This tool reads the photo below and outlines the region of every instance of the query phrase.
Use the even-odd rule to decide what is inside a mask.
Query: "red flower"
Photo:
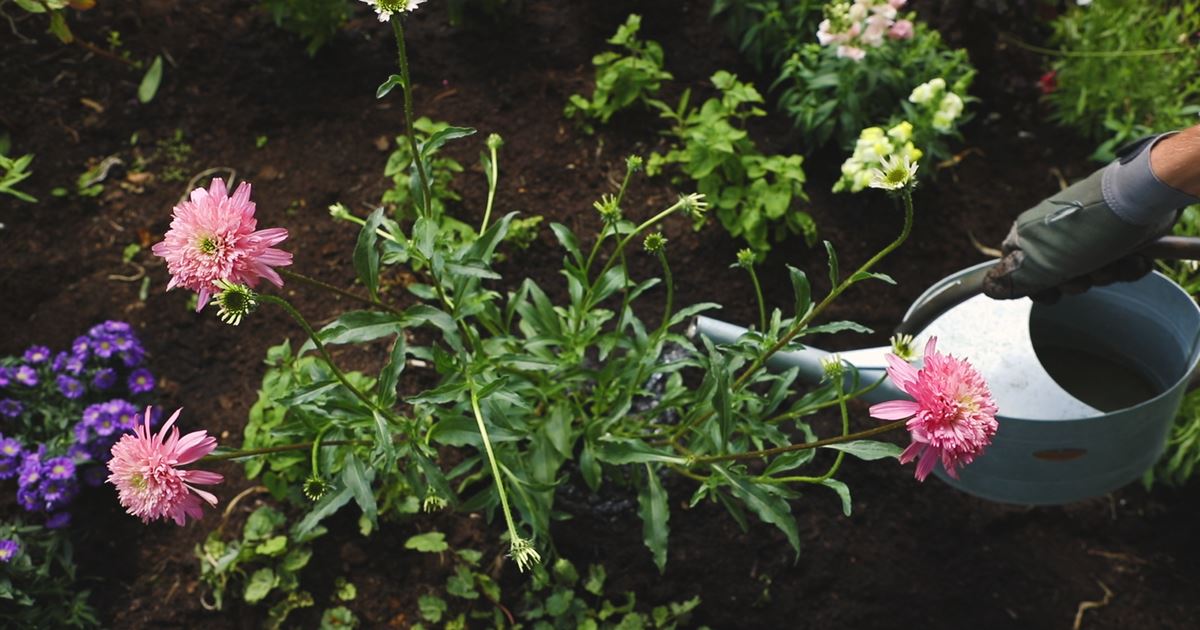
[[[1043,94],[1049,94],[1057,91],[1056,70],[1051,70],[1042,75],[1038,81],[1039,86]]]

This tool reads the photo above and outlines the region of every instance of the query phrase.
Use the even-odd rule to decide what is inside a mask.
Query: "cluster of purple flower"
[[[0,427],[7,418],[16,421],[9,438],[0,433],[0,480],[18,478],[17,501],[25,510],[48,513],[47,527],[64,527],[70,518],[66,509],[79,489],[79,479],[92,486],[102,483],[106,472],[102,464],[110,458],[112,445],[125,433],[133,430],[138,420],[138,406],[120,397],[122,388],[134,396],[154,390],[155,376],[141,365],[146,353],[128,323],[108,320],[89,329],[88,333],[75,339],[69,350],[55,354],[46,346],[34,346],[0,366]]]
[[[20,545],[16,540],[8,539],[0,539],[0,562],[9,563],[20,550]]]

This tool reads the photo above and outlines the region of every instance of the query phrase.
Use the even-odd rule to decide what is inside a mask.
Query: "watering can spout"
[[[798,369],[798,379],[805,383],[815,385],[825,377],[824,362],[838,358],[854,368],[846,374],[846,392],[864,388],[886,377],[886,356],[892,349],[884,346],[833,353],[809,346],[797,351],[779,351],[767,360],[767,367],[779,370]],[[735,342],[750,330],[730,323],[703,316],[696,316],[688,330],[689,336],[703,335],[715,344],[730,344]],[[892,385],[890,381],[885,381],[859,397],[866,402],[873,403],[908,397]]]

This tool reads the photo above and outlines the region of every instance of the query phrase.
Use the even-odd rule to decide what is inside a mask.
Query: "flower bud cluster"
[[[932,112],[932,127],[939,132],[948,133],[952,131],[955,122],[962,114],[964,110],[964,102],[961,96],[947,89],[945,80],[939,77],[917,86],[908,97],[909,102],[925,107],[927,111]]]
[[[908,0],[856,0],[829,3],[824,9],[825,19],[820,23],[817,35],[820,44],[826,46],[837,45],[836,56],[861,61],[866,55],[866,49],[878,47],[887,39],[897,40],[912,38],[914,31],[913,23],[907,19],[898,19],[898,10],[906,4]]]
[[[870,127],[863,129],[856,143],[853,155],[843,163],[841,168],[842,176],[833,187],[834,192],[858,192],[870,186],[874,178],[875,171],[881,169],[888,158],[895,156],[913,164],[917,163],[923,155],[922,151],[914,146],[911,140],[913,135],[913,125],[905,120],[886,130],[881,127]]]

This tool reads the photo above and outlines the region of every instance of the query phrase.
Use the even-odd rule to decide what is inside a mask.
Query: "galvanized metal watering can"
[[[1025,299],[997,301],[979,294],[980,281],[993,261],[956,272],[927,289],[910,308],[898,330],[915,335],[919,349],[930,335],[939,337],[939,349],[970,360],[988,382],[999,409],[999,429],[990,447],[953,480],[938,466],[935,474],[953,487],[993,501],[1034,505],[1062,504],[1102,495],[1139,478],[1160,456],[1179,405],[1200,360],[1200,309],[1183,289],[1157,271],[1135,282],[1098,287],[1048,306]],[[768,364],[780,368],[798,367],[802,379],[816,384],[822,377],[821,360],[831,353],[809,347],[801,352],[777,353]],[[837,353],[857,368],[862,383],[884,377],[888,346]],[[747,331],[741,327],[699,316],[693,330],[719,343],[731,343]],[[887,381],[862,398],[871,403],[908,397]]]

